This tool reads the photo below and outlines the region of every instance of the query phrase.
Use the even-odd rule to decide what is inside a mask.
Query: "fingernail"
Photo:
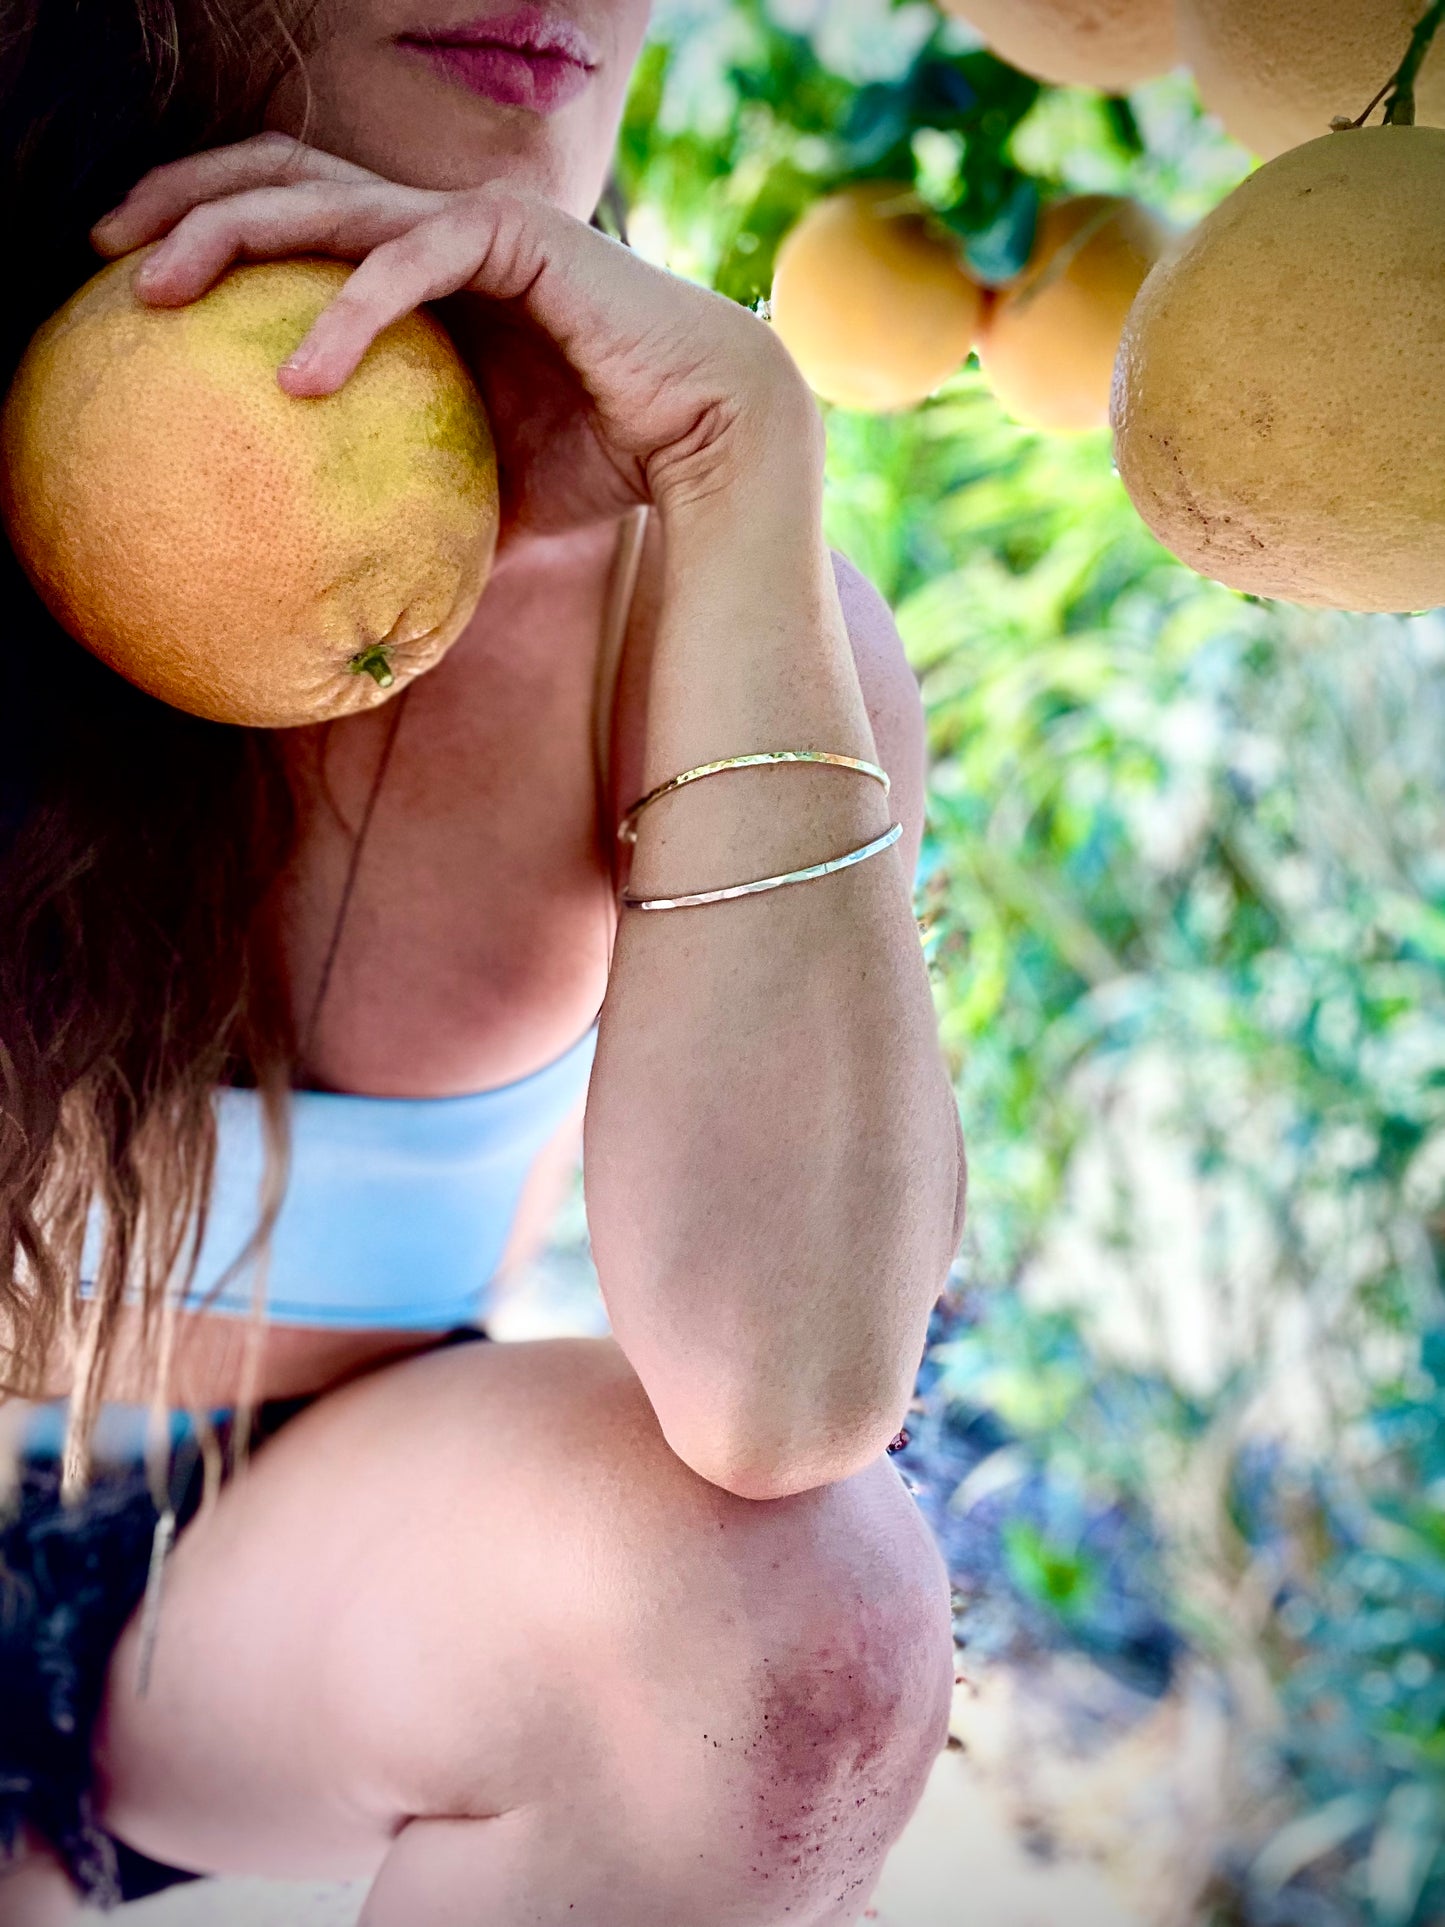
[[[299,346],[282,366],[286,371],[299,372],[313,360],[316,352],[315,344],[307,342]]]

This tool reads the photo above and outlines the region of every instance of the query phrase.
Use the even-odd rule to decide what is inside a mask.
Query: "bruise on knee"
[[[921,1608],[904,1612],[897,1603],[851,1602],[846,1630],[838,1631],[839,1613],[829,1608],[824,1631],[792,1656],[759,1654],[746,1702],[756,1709],[751,1731],[735,1736],[751,1757],[755,1819],[751,1871],[783,1894],[796,1886],[798,1901],[782,1903],[782,1912],[810,1913],[822,1904],[872,1892],[884,1860],[918,1804],[934,1760],[945,1745],[953,1679],[951,1633],[942,1645],[935,1615]]]

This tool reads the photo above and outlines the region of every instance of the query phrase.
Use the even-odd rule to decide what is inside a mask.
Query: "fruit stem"
[[[1414,83],[1437,32],[1445,18],[1445,0],[1433,0],[1416,26],[1404,59],[1389,85],[1391,91],[1385,105],[1384,124],[1415,125],[1415,104]]]
[[[389,662],[386,645],[374,642],[349,660],[350,673],[356,674],[365,673],[370,674],[381,689],[389,688],[394,684],[395,676]],[[1445,6],[1445,0],[1441,0],[1441,4]]]

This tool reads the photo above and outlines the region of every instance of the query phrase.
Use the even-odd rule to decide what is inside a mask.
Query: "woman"
[[[67,1403],[28,1409],[0,1580],[0,1923],[58,1921],[212,1872],[372,1879],[366,1927],[474,1920],[611,1923],[854,1922],[945,1738],[952,1656],[946,1571],[888,1456],[961,1227],[962,1145],[910,909],[923,786],[917,694],[880,600],[821,540],[822,421],[794,366],[756,315],[640,262],[595,219],[648,0],[559,0],[555,12],[473,18],[461,0],[323,0],[302,10],[209,0],[18,1],[0,16],[8,259],[24,268],[4,321],[7,378],[32,331],[105,258],[166,250],[144,300],[184,304],[235,260],[323,250],[358,265],[309,338],[315,359],[276,378],[298,400],[335,391],[389,320],[433,300],[474,370],[496,432],[503,494],[498,560],[470,627],[428,677],[332,729],[258,733],[196,722],[131,690],[54,626],[6,551],[14,676],[0,723],[0,1304],[11,1394]],[[486,1283],[537,1248],[586,1103],[588,1225],[614,1336],[488,1345],[477,1316]],[[142,1402],[196,1420],[90,1464],[91,1421]],[[780,750],[824,752],[786,768],[704,764]]]

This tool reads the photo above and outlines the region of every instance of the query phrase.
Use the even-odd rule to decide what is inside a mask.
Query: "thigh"
[[[843,1485],[761,1506],[700,1480],[668,1449],[642,1387],[613,1339],[572,1337],[465,1347],[407,1358],[326,1395],[290,1423],[183,1536],[172,1554],[149,1695],[137,1701],[131,1687],[138,1627],[133,1619],[113,1657],[95,1749],[101,1820],[140,1851],[181,1866],[302,1878],[374,1874],[398,1829],[414,1814],[487,1816],[542,1799],[606,1727],[656,1711],[637,1704],[640,1681],[684,1682],[700,1651],[725,1670],[766,1621],[775,1662],[792,1629],[814,1624],[850,1586],[892,1601],[902,1587],[930,1597],[938,1627],[947,1626],[947,1574],[915,1507],[886,1458]],[[948,1666],[941,1647],[924,1664]]]
[[[77,1905],[76,1892],[63,1862],[42,1836],[25,1827],[21,1829],[18,1860],[10,1867],[0,1867],[0,1927],[73,1927]]]

